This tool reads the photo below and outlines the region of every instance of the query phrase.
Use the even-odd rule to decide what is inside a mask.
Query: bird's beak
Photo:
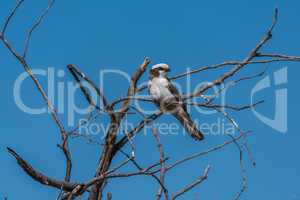
[[[171,71],[169,67],[166,71],[166,72],[170,72]]]

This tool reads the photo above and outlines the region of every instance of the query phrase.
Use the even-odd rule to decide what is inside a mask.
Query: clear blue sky
[[[279,7],[279,23],[274,32],[274,38],[264,50],[270,53],[274,52],[283,54],[300,55],[299,37],[300,33],[299,20],[300,1],[294,0],[261,0],[199,1],[158,0],[148,1],[143,0],[123,1],[57,1],[44,23],[34,35],[28,59],[33,68],[41,68],[54,67],[58,69],[65,69],[66,64],[72,63],[77,65],[92,77],[101,69],[119,69],[132,73],[145,56],[149,56],[153,63],[166,62],[173,67],[172,75],[182,72],[188,67],[194,68],[200,65],[218,63],[226,60],[243,59],[265,32],[270,23],[274,8]],[[0,171],[0,199],[6,196],[11,200],[24,199],[43,200],[53,200],[58,196],[56,191],[32,181],[17,165],[12,157],[6,152],[6,145],[14,148],[37,169],[59,179],[64,177],[64,158],[56,145],[59,141],[59,134],[49,115],[29,115],[23,112],[16,106],[13,96],[13,85],[19,74],[23,72],[21,67],[1,44],[0,51],[0,63],[2,75],[0,81],[1,101],[0,108],[1,112]],[[255,131],[248,141],[258,166],[252,167],[246,155],[245,161],[249,178],[248,190],[241,199],[300,200],[300,162],[298,154],[300,150],[299,142],[300,138],[298,123],[299,107],[299,63],[269,64],[268,75],[284,66],[288,66],[288,84],[283,87],[288,87],[288,133],[281,134],[262,123],[249,111],[234,114],[241,127]],[[232,199],[241,186],[237,147],[233,146],[204,158],[200,158],[177,169],[169,174],[167,183],[171,192],[176,191],[200,175],[207,164],[212,164],[212,169],[208,179],[204,184],[190,192],[183,199],[204,199],[219,200]],[[71,141],[74,163],[73,180],[84,181],[93,176],[99,153],[98,146],[87,145],[85,141],[76,139]],[[132,180],[114,180],[107,190],[113,192],[113,199],[152,199],[157,187],[153,180],[149,178],[140,177]],[[208,136],[204,142],[196,143],[187,137],[164,135],[162,139],[168,155],[174,160],[222,142],[229,138],[224,136]],[[24,43],[25,31],[48,1],[27,0],[7,32],[9,39],[20,49]],[[152,136],[141,136],[136,138],[138,159],[145,164],[156,161],[158,156]],[[230,103],[249,104],[250,92],[257,79],[233,89],[227,99]],[[24,100],[37,107],[44,104],[31,81],[27,81],[23,87]],[[276,88],[272,87],[261,94],[266,101],[259,110],[269,116],[273,115],[273,108],[275,104],[273,90]],[[110,99],[124,94],[125,84],[112,78],[105,88]],[[9,10],[13,5],[13,1],[2,1],[0,9],[0,18],[2,23]],[[213,79],[212,75],[200,74],[193,77],[194,82]],[[211,121],[214,117],[200,116],[193,112],[193,116],[203,121]],[[265,66],[258,65],[243,72],[257,72]],[[174,120],[168,117],[163,117],[160,122]],[[119,163],[124,158],[118,157],[113,163]],[[66,121],[65,115],[60,116]],[[78,101],[83,104],[83,100]]]

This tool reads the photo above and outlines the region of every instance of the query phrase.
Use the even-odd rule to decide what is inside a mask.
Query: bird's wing
[[[186,105],[187,104],[184,104],[181,96],[177,89],[168,78],[167,81],[168,79],[168,83],[167,87],[172,94],[173,94],[175,98],[178,102],[182,103],[182,105],[185,111],[187,110]]]

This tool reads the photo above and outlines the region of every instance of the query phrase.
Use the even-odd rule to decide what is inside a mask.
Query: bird
[[[198,140],[203,140],[204,136],[202,132],[196,128],[195,124],[192,120],[188,112],[187,111],[187,107],[182,98],[176,87],[175,87],[167,76],[167,74],[170,70],[169,65],[164,63],[160,63],[152,66],[149,75],[148,90],[151,96],[153,101],[157,106],[163,113],[168,113],[174,116],[181,124],[193,139]]]

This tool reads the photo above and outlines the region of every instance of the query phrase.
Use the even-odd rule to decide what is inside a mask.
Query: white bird
[[[169,65],[162,63],[152,66],[150,73],[148,85],[149,92],[151,95],[156,105],[165,113],[169,113],[173,115],[183,126],[186,130],[194,139],[199,140],[205,139],[203,135],[196,127],[194,123],[187,112],[186,105],[183,101],[181,96],[176,88],[167,77],[167,74],[170,70]]]

